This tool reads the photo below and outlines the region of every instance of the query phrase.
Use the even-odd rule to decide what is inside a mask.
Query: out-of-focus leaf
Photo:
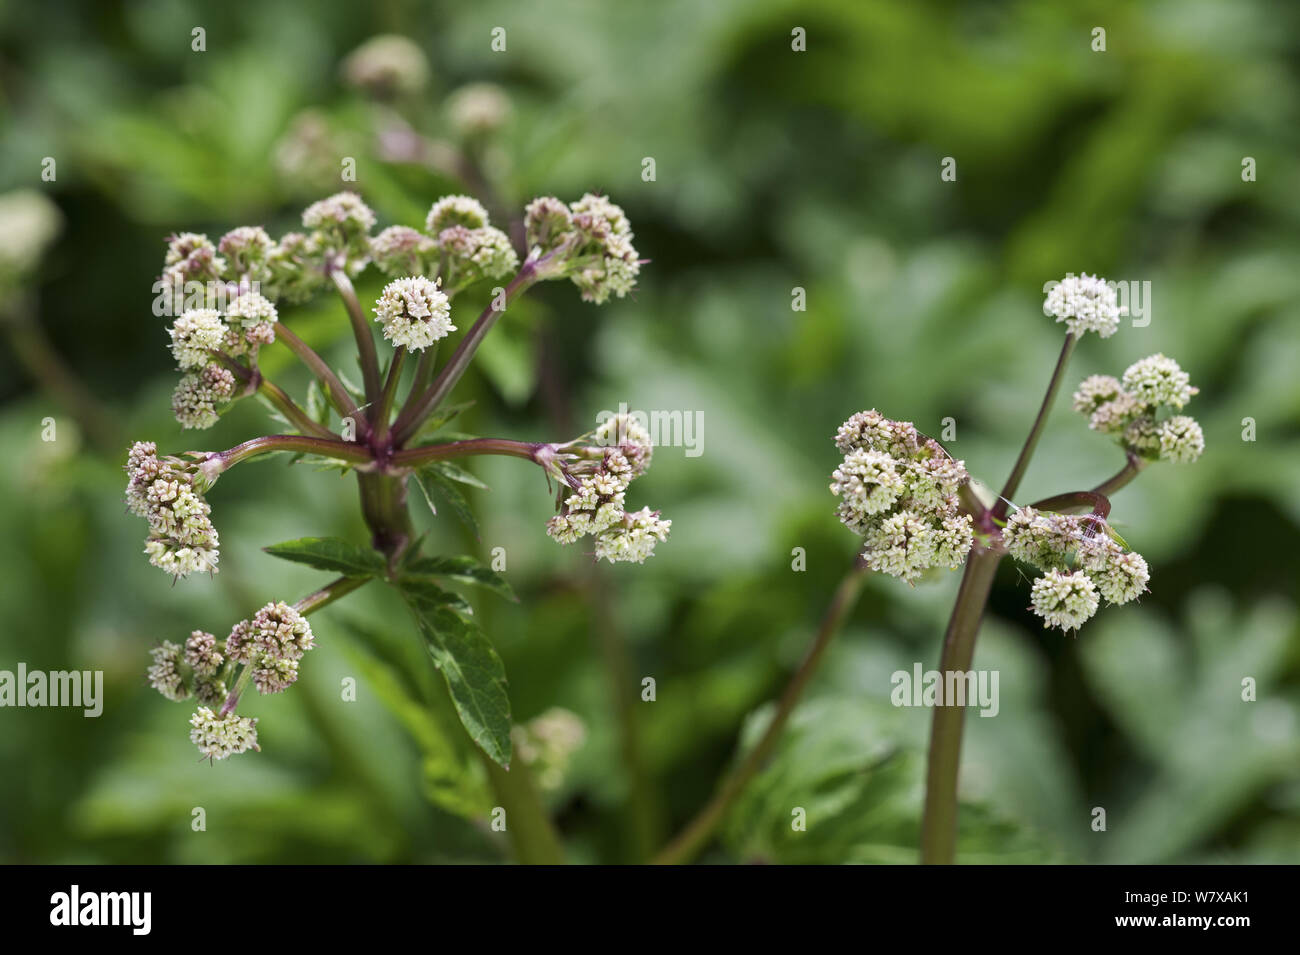
[[[460,556],[426,556],[413,559],[405,564],[405,571],[412,574],[447,578],[453,580],[485,587],[507,599],[517,602],[518,599],[510,585],[502,575],[467,554]]]

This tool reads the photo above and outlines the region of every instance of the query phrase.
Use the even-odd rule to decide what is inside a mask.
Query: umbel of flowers
[[[1114,491],[1129,481],[1150,461],[1192,462],[1204,451],[1204,435],[1198,423],[1181,411],[1198,390],[1174,360],[1160,353],[1133,363],[1120,378],[1097,374],[1084,380],[1073,396],[1073,409],[1087,416],[1091,430],[1114,437],[1129,462],[1120,474],[1095,491],[1061,495],[1035,506],[1016,507],[1005,496],[989,507],[966,488],[968,474],[935,441],[922,437],[910,423],[890,420],[874,410],[856,413],[838,429],[835,446],[845,456],[832,475],[831,492],[840,498],[838,519],[865,540],[860,560],[870,569],[912,581],[934,567],[956,568],[976,546],[1009,555],[1041,572],[1031,585],[1031,608],[1046,626],[1075,631],[1095,614],[1103,598],[1109,604],[1126,604],[1147,591],[1149,569],[1145,558],[1125,546],[1106,521],[1110,502],[1100,490]],[[1048,292],[1043,311],[1068,327],[1065,356],[1085,331],[1104,338],[1116,333],[1126,310],[1118,304],[1115,287],[1100,276],[1068,276]],[[1038,436],[1033,433],[1006,493],[1013,493]],[[1093,512],[1080,517],[1062,511],[1092,504]]]
[[[559,444],[480,438],[426,443],[429,420],[464,373],[478,346],[512,300],[540,281],[568,279],[593,304],[624,297],[634,289],[641,264],[625,212],[605,197],[589,193],[570,205],[550,196],[531,201],[520,218],[526,245],[518,250],[475,198],[453,194],[434,201],[422,223],[376,229],[378,217],[355,192],[342,192],[311,204],[301,215],[302,228],[275,238],[259,225],[239,226],[216,241],[189,231],[169,238],[157,290],[168,306],[170,351],[180,375],[171,403],[176,419],[184,429],[210,429],[234,400],[256,394],[274,408],[289,431],[252,438],[223,452],[190,451],[160,456],[153,442],[138,442],[128,452],[126,501],[129,509],[148,523],[145,551],[151,563],[176,579],[219,570],[219,540],[205,495],[229,467],[266,454],[288,452],[357,473],[364,516],[392,580],[414,540],[406,507],[407,481],[461,456],[503,454],[532,460],[563,488],[546,533],[563,544],[590,537],[595,559],[642,563],[667,536],[671,523],[649,508],[627,511],[624,499],[630,482],[648,469],[652,451],[646,431],[624,415],[575,441]],[[296,681],[303,656],[315,642],[304,615],[321,604],[270,603],[221,639],[197,630],[183,646],[168,642],[155,649],[148,679],[168,699],[196,699],[191,737],[204,755],[215,760],[258,747],[256,721],[234,715],[235,705],[248,683],[264,694],[282,692]],[[285,324],[284,312],[331,288],[341,296],[357,346],[364,387],[354,387]],[[300,403],[268,379],[258,362],[263,348],[286,347],[310,370],[328,407]],[[483,281],[501,281],[491,305],[470,322],[453,317],[456,295]],[[351,282],[371,266],[389,279],[367,315]],[[463,331],[456,349],[438,366],[440,342]],[[407,356],[417,363],[413,374],[402,375]],[[382,342],[393,350],[385,363],[378,356]]]
[[[854,414],[839,428],[835,441],[844,458],[832,475],[831,492],[842,499],[837,512],[841,523],[865,539],[861,559],[870,568],[911,582],[934,567],[956,568],[963,563],[973,544],[972,517],[960,512],[958,489],[970,480],[962,462],[953,460],[938,443],[918,433],[910,422],[889,420],[874,409]]]

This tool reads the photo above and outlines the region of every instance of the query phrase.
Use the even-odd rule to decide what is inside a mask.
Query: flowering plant
[[[356,474],[363,516],[372,534],[369,549],[342,539],[309,538],[268,546],[268,553],[340,575],[298,602],[271,601],[220,638],[196,629],[183,644],[167,641],[155,649],[148,679],[167,699],[197,701],[190,738],[211,761],[259,748],[256,721],[235,712],[249,684],[265,695],[290,688],[316,639],[307,616],[374,579],[394,585],[409,605],[432,660],[442,674],[463,725],[487,759],[504,768],[511,764],[512,730],[503,666],[464,598],[445,588],[448,582],[480,585],[513,600],[512,588],[500,574],[469,556],[425,555],[415,535],[406,500],[411,483],[446,500],[451,511],[472,522],[472,514],[457,484],[478,482],[455,462],[473,455],[508,455],[534,462],[558,488],[557,511],[545,531],[560,544],[591,536],[596,560],[645,562],[671,525],[649,508],[628,512],[624,501],[631,481],[650,467],[651,437],[628,415],[619,415],[574,440],[546,443],[463,436],[440,440],[436,434],[462,409],[445,403],[479,346],[512,301],[543,280],[569,279],[593,304],[625,296],[635,285],[641,264],[624,211],[604,197],[588,194],[570,205],[546,196],[527,205],[521,226],[527,245],[519,253],[473,197],[452,195],[434,202],[421,229],[396,224],[372,235],[377,218],[358,195],[346,191],[313,204],[302,213],[303,230],[272,239],[261,227],[239,227],[213,243],[206,236],[185,232],[170,239],[158,290],[162,302],[180,304],[170,329],[171,349],[181,375],[171,403],[178,422],[187,429],[205,429],[239,398],[257,394],[273,407],[287,427],[284,432],[254,437],[224,451],[160,455],[154,442],[137,442],[128,453],[126,504],[149,524],[145,550],[151,563],[175,579],[219,571],[219,538],[206,497],[226,470],[256,458],[281,452]],[[330,287],[342,298],[355,338],[363,377],[357,389],[287,326],[280,312]],[[277,343],[286,347],[314,374],[312,400],[301,404],[270,380],[259,367],[260,350]],[[439,366],[439,344],[459,329],[452,312],[456,295],[477,282],[508,279]],[[368,318],[351,281],[370,265],[390,278]],[[392,354],[383,362],[372,330],[376,322]]]

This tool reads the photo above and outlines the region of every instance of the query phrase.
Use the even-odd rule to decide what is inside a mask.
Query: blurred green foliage
[[[321,583],[318,572],[273,560],[258,548],[303,535],[365,540],[352,483],[275,460],[235,469],[210,496],[223,545],[221,574],[172,586],[140,555],[143,528],[120,505],[125,442],[147,436],[169,451],[224,448],[268,428],[264,410],[246,401],[196,440],[169,419],[173,370],[150,295],[168,232],[259,224],[282,233],[307,202],[339,189],[337,155],[358,159],[358,187],[386,224],[419,222],[432,199],[462,184],[427,168],[383,159],[374,108],[340,82],[338,62],[368,36],[401,32],[428,51],[435,85],[402,110],[422,133],[450,137],[442,97],[466,81],[499,82],[513,99],[512,119],[483,157],[506,203],[601,189],[627,210],[647,264],[636,297],[595,310],[553,283],[500,323],[464,385],[466,431],[559,440],[590,428],[599,409],[678,409],[703,415],[703,456],[663,447],[634,491],[673,520],[673,535],[645,567],[600,567],[544,538],[550,496],[539,473],[516,460],[476,460],[479,539],[445,516],[418,515],[435,548],[482,558],[505,546],[518,605],[470,595],[505,662],[517,722],[562,705],[584,718],[588,738],[549,800],[575,861],[635,860],[688,818],[763,720],[855,548],[826,491],[836,424],[870,406],[934,433],[955,417],[953,452],[990,485],[1005,477],[1046,383],[1062,332],[1040,313],[1042,283],[1072,270],[1152,283],[1152,323],[1080,347],[1067,384],[1163,350],[1191,372],[1209,449],[1195,467],[1154,466],[1114,500],[1116,525],[1153,566],[1152,592],[1136,606],[1106,610],[1075,639],[1042,631],[1027,611],[1028,583],[1004,566],[975,662],[1002,672],[999,717],[967,720],[961,848],[967,861],[1300,862],[1300,661],[1294,600],[1300,572],[1300,209],[1298,7],[1278,0],[1052,4],[892,0],[785,2],[327,3],[123,1],[0,5],[0,189],[46,189],[66,227],[27,291],[55,348],[107,410],[106,434],[86,434],[8,349],[0,360],[0,668],[102,668],[108,703],[98,720],[65,710],[0,710],[0,859],[33,862],[494,861],[507,851],[484,823],[488,796],[399,598],[370,586],[313,619],[318,642],[293,693],[251,701],[264,749],[213,767],[195,760],[182,711],[146,687],[147,648],[200,627],[219,633],[269,599],[293,599]],[[771,763],[727,819],[709,860],[909,862],[914,858],[929,712],[889,706],[890,672],[935,663],[956,575],[913,588],[873,579]],[[1123,462],[1061,402],[1026,480],[1025,500],[1098,483]],[[329,299],[286,317],[312,345],[350,362],[343,309]],[[619,730],[630,713],[640,725],[639,770],[629,770]],[[301,396],[307,381],[283,358],[267,370]],[[40,441],[44,416],[58,417],[58,441]],[[339,700],[346,676],[361,682],[356,703]],[[792,27],[807,29],[807,53],[790,51]],[[507,27],[507,52],[490,50],[492,27]],[[957,182],[939,180],[942,157],[957,159]],[[1258,680],[1258,702],[1241,702],[1242,678]],[[656,702],[639,701],[642,677],[657,679]],[[808,831],[790,830],[793,806],[807,809]],[[807,312],[791,311],[793,287],[807,289]],[[39,180],[45,156],[57,159],[57,181]],[[1108,831],[1089,829],[1096,806],[1107,809]],[[657,182],[641,181],[644,156],[656,158]],[[1094,26],[1107,29],[1107,51],[1090,49]],[[791,571],[792,548],[806,549],[807,571]],[[191,51],[193,27],[206,29],[206,52]],[[1257,160],[1258,181],[1242,182],[1245,156]],[[208,830],[191,831],[191,810],[202,806]]]

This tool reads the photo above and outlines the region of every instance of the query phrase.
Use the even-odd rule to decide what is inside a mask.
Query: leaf
[[[484,490],[491,490],[488,486],[474,475],[457,464],[449,461],[438,461],[427,466],[438,471],[451,480]]]
[[[483,586],[511,601],[519,602],[509,583],[498,573],[471,556],[463,556],[446,556],[418,557],[410,561],[406,568],[411,574],[444,577],[455,581]]]
[[[417,432],[417,437],[429,435],[437,432],[452,420],[476,404],[474,399],[450,405],[442,406],[429,417]]]
[[[478,538],[479,532],[476,520],[466,498],[453,481],[435,467],[431,466],[416,472],[415,477],[425,496],[431,509],[436,515],[437,511],[433,503],[429,488],[431,484],[438,489],[452,511],[471,531]]]
[[[431,658],[445,680],[458,716],[469,735],[492,760],[507,769],[512,755],[510,706],[503,663],[488,639],[476,623],[446,606],[424,600],[404,589]]]
[[[440,708],[424,705],[419,694],[408,689],[401,671],[391,664],[363,650],[350,640],[343,645],[347,655],[369,688],[418,744],[422,755],[425,793],[435,805],[468,819],[481,818],[491,808],[481,764],[473,756],[468,743],[457,744],[461,737],[449,712],[444,715]],[[373,646],[375,637],[356,625],[349,625],[362,642]]]
[[[267,553],[293,562],[305,564],[324,570],[337,572],[349,577],[367,577],[382,576],[386,568],[382,557],[374,551],[361,548],[341,538],[318,538],[308,537],[272,545],[264,548]]]
[[[474,610],[461,595],[443,588],[430,576],[412,575],[402,577],[398,582],[398,588],[409,601],[432,607],[448,607],[463,614],[472,615]]]

